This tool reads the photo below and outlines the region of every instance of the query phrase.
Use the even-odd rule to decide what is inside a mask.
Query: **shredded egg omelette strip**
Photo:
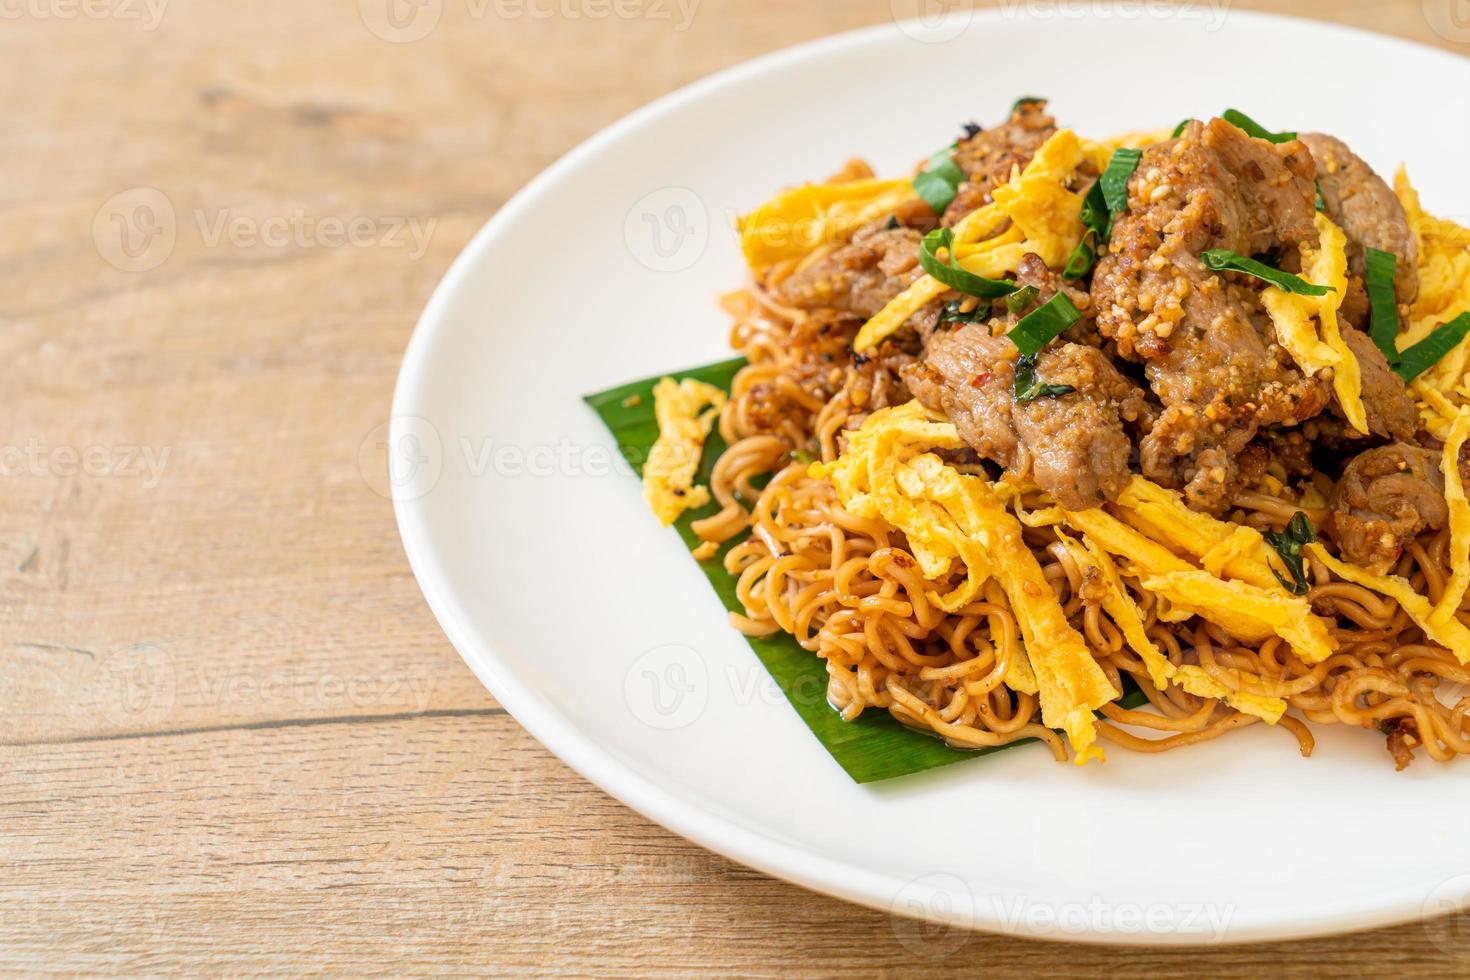
[[[1306,546],[1312,555],[1340,578],[1380,593],[1396,601],[1424,632],[1429,639],[1449,649],[1462,664],[1470,664],[1470,630],[1454,616],[1437,620],[1429,600],[1415,591],[1409,581],[1399,576],[1386,574],[1375,574],[1359,566],[1344,562],[1333,556],[1317,541]]]
[[[1273,550],[1260,533],[1251,527],[1227,523],[1188,508],[1177,493],[1166,489],[1136,474],[1120,493],[1117,503],[1133,524],[1146,531],[1154,538],[1198,560],[1203,568],[1212,574],[1242,580],[1264,589],[1282,591],[1268,563]]]
[[[1439,325],[1470,309],[1470,230],[1451,221],[1437,218],[1425,212],[1404,168],[1400,167],[1394,181],[1395,192],[1404,207],[1419,246],[1419,292],[1409,312],[1408,322],[1399,339],[1400,350],[1420,341]],[[1447,392],[1454,390],[1463,378],[1470,355],[1470,346],[1463,342],[1421,376],[1439,390]]]
[[[1078,764],[1103,756],[1096,744],[1095,709],[1119,697],[1081,636],[1070,624],[1040,566],[1022,538],[1022,526],[1006,509],[1002,497],[981,477],[962,474],[928,450],[935,448],[960,448],[963,444],[951,423],[935,421],[918,402],[874,412],[857,431],[849,433],[848,451],[831,464],[813,464],[812,475],[830,478],[845,509],[859,516],[884,520],[905,533],[922,573],[931,581],[948,573],[955,558],[964,565],[966,579],[935,602],[950,612],[972,601],[992,576],[999,583],[1016,618],[1039,693],[1044,724],[1066,732]]]
[[[1059,532],[1059,538],[1086,577],[1091,571],[1102,590],[1102,605],[1129,645],[1141,658],[1156,688],[1163,691],[1171,681],[1194,695],[1223,701],[1238,710],[1275,724],[1285,712],[1287,705],[1283,699],[1233,691],[1213,678],[1201,667],[1190,665],[1176,666],[1162,653],[1148,636],[1140,610],[1125,589],[1115,566],[1107,552],[1090,542],[1079,542]]]
[[[1036,152],[1029,164],[1009,181],[994,188],[991,202],[966,216],[954,228],[954,259],[962,268],[977,275],[993,278],[1015,271],[1026,252],[1036,252],[1052,267],[1062,266],[1085,232],[1080,213],[1085,195],[1066,189],[1084,160],[1098,158],[1094,146],[1084,144],[1072,130],[1055,132]],[[865,323],[854,342],[855,351],[866,352],[901,327],[910,317],[949,288],[927,274],[917,280]],[[1008,220],[1011,227],[999,230]]]
[[[1426,214],[1404,168],[1399,168],[1393,185],[1418,242],[1419,254],[1418,264],[1419,290],[1397,342],[1402,350],[1423,339],[1438,326],[1470,310],[1470,228]],[[1463,341],[1412,382],[1411,391],[1419,403],[1420,414],[1428,431],[1444,440],[1455,419],[1459,405],[1470,403],[1470,377],[1466,377],[1470,361],[1470,341]]]
[[[1245,580],[1227,580],[1194,566],[1171,550],[1098,507],[1084,511],[1066,511],[1066,523],[1103,549],[1126,560],[1145,588],[1156,593],[1165,604],[1159,618],[1177,622],[1195,614],[1224,627],[1239,637],[1257,642],[1277,634],[1307,663],[1317,663],[1331,655],[1334,646],[1325,623],[1313,613],[1305,599],[1291,595],[1274,582],[1269,589]],[[1181,549],[1197,553],[1196,557],[1210,553],[1210,548],[1201,548],[1199,539],[1187,533],[1172,537]],[[1225,530],[1217,539],[1226,541],[1235,535],[1231,525],[1215,521]]]
[[[1347,290],[1346,235],[1324,214],[1318,211],[1314,217],[1320,240],[1317,248],[1303,247],[1303,277],[1315,284],[1333,287],[1323,296],[1307,296],[1290,293],[1275,286],[1269,286],[1262,292],[1262,300],[1271,316],[1281,343],[1304,371],[1314,374],[1330,367],[1333,371],[1333,387],[1347,420],[1358,431],[1366,434],[1368,430],[1361,388],[1361,370],[1356,358],[1341,336],[1338,312]]]
[[[750,268],[758,273],[780,261],[802,258],[820,245],[844,242],[858,228],[917,196],[909,179],[884,180],[864,179],[820,184],[808,184],[786,190],[739,219],[742,251]]]
[[[710,500],[708,488],[692,485],[698,469],[705,441],[727,399],[726,392],[712,385],[689,378],[678,381],[665,376],[654,385],[655,414],[659,432],[643,469],[643,497],[663,524],[670,525],[686,510],[702,506]]]
[[[1449,562],[1452,574],[1439,601],[1430,617],[1438,623],[1455,618],[1470,583],[1470,504],[1467,500],[1459,465],[1460,452],[1470,432],[1470,408],[1461,408],[1457,414],[1442,452],[1441,467],[1445,484],[1445,498],[1448,510],[1451,535]]]

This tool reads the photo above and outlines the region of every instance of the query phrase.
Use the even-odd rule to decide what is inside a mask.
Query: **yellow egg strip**
[[[1202,616],[1223,627],[1235,636],[1259,642],[1274,634],[1287,641],[1307,663],[1317,662],[1332,654],[1331,642],[1320,619],[1311,614],[1308,605],[1302,600],[1275,595],[1245,582],[1221,580],[1204,571],[1195,569],[1140,577],[1143,587],[1168,601],[1174,611]]]
[[[1101,605],[1143,662],[1156,689],[1162,691],[1172,682],[1194,695],[1223,701],[1240,711],[1253,715],[1273,724],[1279,720],[1288,705],[1281,699],[1233,691],[1217,681],[1200,667],[1187,665],[1177,667],[1162,653],[1148,636],[1140,610],[1126,590],[1111,558],[1106,551],[1087,541],[1081,543],[1059,532],[1059,538],[1080,568],[1095,570],[1104,588]]]
[[[1395,192],[1404,207],[1418,244],[1419,255],[1418,266],[1419,290],[1397,343],[1401,351],[1423,339],[1439,325],[1470,309],[1470,230],[1453,222],[1435,217],[1425,212],[1404,168],[1400,166],[1394,181]],[[1423,404],[1425,389],[1459,395],[1470,357],[1470,342],[1463,341],[1417,379],[1413,388]],[[1440,429],[1430,428],[1441,436],[1452,420],[1454,413],[1443,413]]]
[[[750,268],[758,273],[779,261],[802,258],[820,245],[840,243],[863,225],[888,213],[916,196],[909,179],[887,180],[866,179],[822,184],[807,184],[785,191],[738,219],[742,250]]]
[[[1470,408],[1460,409],[1456,417],[1443,450],[1441,464],[1445,485],[1445,498],[1449,512],[1451,577],[1430,618],[1437,622],[1442,622],[1454,618],[1461,605],[1470,582],[1470,504],[1467,500],[1459,467],[1460,451],[1470,433]]]
[[[1433,381],[1428,378],[1426,372],[1411,384],[1410,391],[1417,403],[1421,419],[1426,429],[1437,438],[1445,439],[1458,414],[1459,407],[1433,386]]]
[[[992,190],[992,202],[966,216],[954,226],[954,257],[965,270],[991,279],[1016,270],[1026,252],[1035,252],[1054,268],[1062,266],[1083,235],[1080,213],[1084,195],[1067,190],[1066,186],[1090,152],[1073,131],[1060,129],[1041,146],[1025,168]],[[917,280],[865,323],[854,342],[854,350],[865,353],[901,327],[908,319],[949,288],[926,274]],[[1007,219],[1013,224],[995,240],[979,241],[996,232]]]
[[[1221,700],[1242,713],[1252,715],[1274,725],[1280,720],[1288,706],[1284,699],[1233,691],[1219,682],[1202,668],[1194,665],[1184,665],[1175,669],[1175,681],[1187,692],[1199,697]]]
[[[710,500],[707,488],[691,486],[701,459],[704,443],[727,399],[726,392],[712,385],[688,378],[679,381],[665,376],[654,385],[655,415],[659,432],[643,469],[643,497],[663,524],[671,524],[686,510],[701,507]]]
[[[1178,494],[1135,474],[1119,495],[1118,506],[1134,525],[1199,561],[1202,567],[1214,574],[1242,580],[1264,589],[1284,592],[1272,572],[1269,558],[1274,552],[1258,531],[1247,526],[1219,521],[1209,515],[1189,509]]]
[[[1365,409],[1361,397],[1361,370],[1356,358],[1341,336],[1338,312],[1347,290],[1346,236],[1326,215],[1317,211],[1315,221],[1319,236],[1318,248],[1303,247],[1303,277],[1315,284],[1333,287],[1324,296],[1307,296],[1290,293],[1275,286],[1267,286],[1261,297],[1271,317],[1281,343],[1303,370],[1314,374],[1327,368],[1333,369],[1333,387],[1347,420],[1359,432],[1368,433]]]
[[[1399,576],[1374,574],[1358,566],[1341,561],[1327,552],[1319,542],[1305,546],[1308,551],[1338,577],[1380,593],[1396,601],[1424,632],[1430,640],[1450,650],[1462,664],[1470,664],[1470,632],[1458,618],[1434,619],[1434,610],[1428,599],[1416,592],[1407,580]]]
[[[962,443],[951,423],[935,421],[917,401],[873,413],[849,438],[848,451],[831,464],[814,464],[811,474],[830,478],[845,509],[859,516],[882,519],[903,532],[924,576],[932,581],[949,573],[953,559],[959,559],[967,570],[965,582],[935,602],[950,612],[973,601],[990,578],[998,582],[1015,616],[1038,691],[1044,724],[1066,732],[1078,763],[1103,756],[1096,744],[1095,709],[1119,697],[1081,636],[1070,624],[1042,569],[1022,537],[1021,524],[1006,510],[1003,498],[985,479],[960,473],[931,452],[930,448],[958,448]]]
[[[1330,657],[1334,647],[1325,623],[1313,614],[1306,600],[1291,595],[1275,583],[1268,589],[1244,580],[1223,580],[1192,565],[1166,547],[1097,507],[1088,511],[1066,511],[1066,523],[1111,554],[1125,558],[1150,590],[1156,592],[1169,606],[1159,617],[1173,622],[1195,614],[1227,628],[1240,637],[1260,641],[1274,634],[1283,637],[1308,664]],[[1172,539],[1202,555],[1209,552],[1209,547],[1200,548],[1200,538],[1187,534]]]

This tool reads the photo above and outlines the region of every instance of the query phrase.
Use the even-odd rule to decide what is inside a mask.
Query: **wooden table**
[[[472,233],[528,178],[584,137],[662,92],[760,52],[886,18],[916,2],[791,4],[777,0],[638,0],[636,19],[596,17],[597,0],[446,0],[436,26],[416,42],[382,17],[382,1],[9,0],[0,6],[0,59],[6,79],[0,260],[4,408],[0,421],[0,971],[467,971],[617,975],[1032,972],[1242,975],[1260,970],[1464,976],[1470,968],[1470,919],[1307,943],[1183,953],[1094,950],[940,931],[932,944],[913,943],[915,925],[809,893],[736,866],[645,821],[582,780],[531,739],[477,683],[438,630],[408,569],[382,487],[382,429],[401,352],[428,293]],[[1290,8],[1470,53],[1470,26],[1456,0],[1313,0]]]

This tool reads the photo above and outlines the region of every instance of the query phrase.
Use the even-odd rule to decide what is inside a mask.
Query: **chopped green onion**
[[[1087,232],[1069,256],[1063,270],[1063,276],[1068,279],[1079,279],[1091,271],[1098,257],[1099,244],[1109,241],[1115,216],[1127,210],[1128,195],[1127,188],[1128,182],[1141,160],[1142,150],[1121,148],[1113,153],[1103,173],[1090,189],[1084,199],[1080,216]]]
[[[921,243],[919,261],[925,272],[946,286],[964,293],[984,299],[989,299],[1009,295],[1017,290],[1017,285],[1012,282],[990,279],[975,275],[960,267],[953,254],[953,230],[945,226],[926,233]],[[939,248],[950,250],[949,263],[941,262],[936,255]]]
[[[1200,259],[1212,271],[1230,271],[1243,273],[1276,286],[1288,292],[1301,295],[1320,296],[1336,290],[1332,287],[1313,284],[1295,275],[1275,268],[1227,249],[1212,249],[1201,253]]]
[[[1112,155],[1099,181],[1109,212],[1114,216],[1127,210],[1128,202],[1128,182],[1138,166],[1143,154],[1143,150],[1130,148],[1118,148]]]
[[[1110,227],[1110,216],[1100,180],[1095,182],[1084,198],[1080,214],[1084,226],[1095,233],[1099,239],[1107,238]]]
[[[1274,133],[1261,126],[1248,116],[1234,109],[1227,109],[1222,115],[1223,119],[1255,138],[1263,139],[1276,144],[1288,142],[1297,138],[1297,132],[1288,132]]]
[[[1470,313],[1462,313],[1456,318],[1437,327],[1423,340],[1400,352],[1399,361],[1394,368],[1406,384],[1435,364],[1458,345],[1470,331]]]
[[[1022,355],[1035,355],[1053,339],[1081,319],[1082,315],[1064,293],[1059,292],[1044,304],[1022,318],[1007,335]]]
[[[978,303],[970,311],[961,311],[965,300],[956,300],[945,304],[938,320],[938,325],[943,325],[949,323],[969,323],[982,322],[989,317],[989,303]]]
[[[1036,378],[1037,357],[1034,353],[1020,357],[1015,366],[1015,374],[1014,397],[1016,402],[1023,403],[1042,397],[1057,397],[1076,391],[1073,385],[1045,383]]]
[[[954,161],[952,154],[956,144],[951,144],[933,155],[923,170],[913,178],[912,185],[915,191],[930,207],[937,214],[942,214],[956,196],[958,187],[965,179],[964,173]]]
[[[1030,104],[1039,104],[1044,105],[1048,102],[1047,98],[1034,96],[1022,96],[1015,101],[1010,109],[1013,116],[1022,106]]]
[[[1400,355],[1396,343],[1399,325],[1395,285],[1397,258],[1394,254],[1368,247],[1366,251],[1366,289],[1370,300],[1371,312],[1371,322],[1370,335],[1375,344],[1384,354],[1391,365],[1399,361]]]
[[[1177,138],[1181,136],[1189,124],[1193,120],[1186,118],[1179,123],[1171,133],[1171,138]]]
[[[1062,270],[1063,277],[1068,280],[1077,280],[1088,274],[1093,268],[1097,259],[1095,244],[1096,237],[1093,229],[1088,229],[1082,238],[1069,256]]]
[[[1303,546],[1316,540],[1315,530],[1304,512],[1296,511],[1283,532],[1266,531],[1263,535],[1264,539],[1275,549],[1292,577],[1290,582],[1273,568],[1272,572],[1279,582],[1296,596],[1305,595],[1309,589],[1302,553]]]
[[[1327,209],[1322,193],[1320,181],[1314,181],[1315,193],[1315,207],[1316,211],[1325,213]]]
[[[1020,288],[1013,293],[1006,297],[1006,305],[1009,312],[1013,314],[1019,314],[1035,299],[1039,291],[1036,286],[1028,285]]]
[[[804,465],[808,465],[815,461],[815,458],[811,452],[803,449],[792,449],[788,455],[791,460]]]

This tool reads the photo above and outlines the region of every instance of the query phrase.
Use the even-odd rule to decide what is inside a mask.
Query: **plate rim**
[[[698,845],[768,875],[826,895],[903,918],[917,918],[960,928],[1022,938],[1059,941],[1055,932],[1006,918],[931,900],[945,890],[862,868],[778,840],[667,793],[611,752],[578,735],[568,719],[543,696],[504,667],[489,637],[481,638],[463,622],[450,596],[454,586],[432,554],[419,498],[394,497],[395,522],[413,575],[434,617],[462,660],[514,720],[572,770],[640,815]],[[885,22],[801,42],[742,61],[695,80],[636,109],[587,137],[532,178],[489,217],[450,264],[417,320],[403,354],[390,408],[389,445],[396,445],[409,420],[417,417],[418,390],[430,380],[423,369],[433,337],[445,328],[449,301],[505,226],[536,205],[545,192],[588,157],[659,116],[712,93],[784,66],[903,33],[928,30],[919,17]],[[1306,940],[1426,920],[1423,895],[1403,887],[1372,902],[1346,901],[1332,909],[1266,921],[1233,921],[1222,938],[1178,931],[1163,933],[1087,930],[1060,941],[1105,945],[1191,947]],[[1444,60],[1463,60],[1454,54],[1417,41],[1360,28],[1286,14],[1231,9],[1229,16],[1265,27],[1280,25],[1360,38]],[[1004,8],[973,9],[965,29],[1004,18]],[[900,893],[920,899],[918,909],[896,907]],[[1451,898],[1458,910],[1470,908],[1469,892]]]

